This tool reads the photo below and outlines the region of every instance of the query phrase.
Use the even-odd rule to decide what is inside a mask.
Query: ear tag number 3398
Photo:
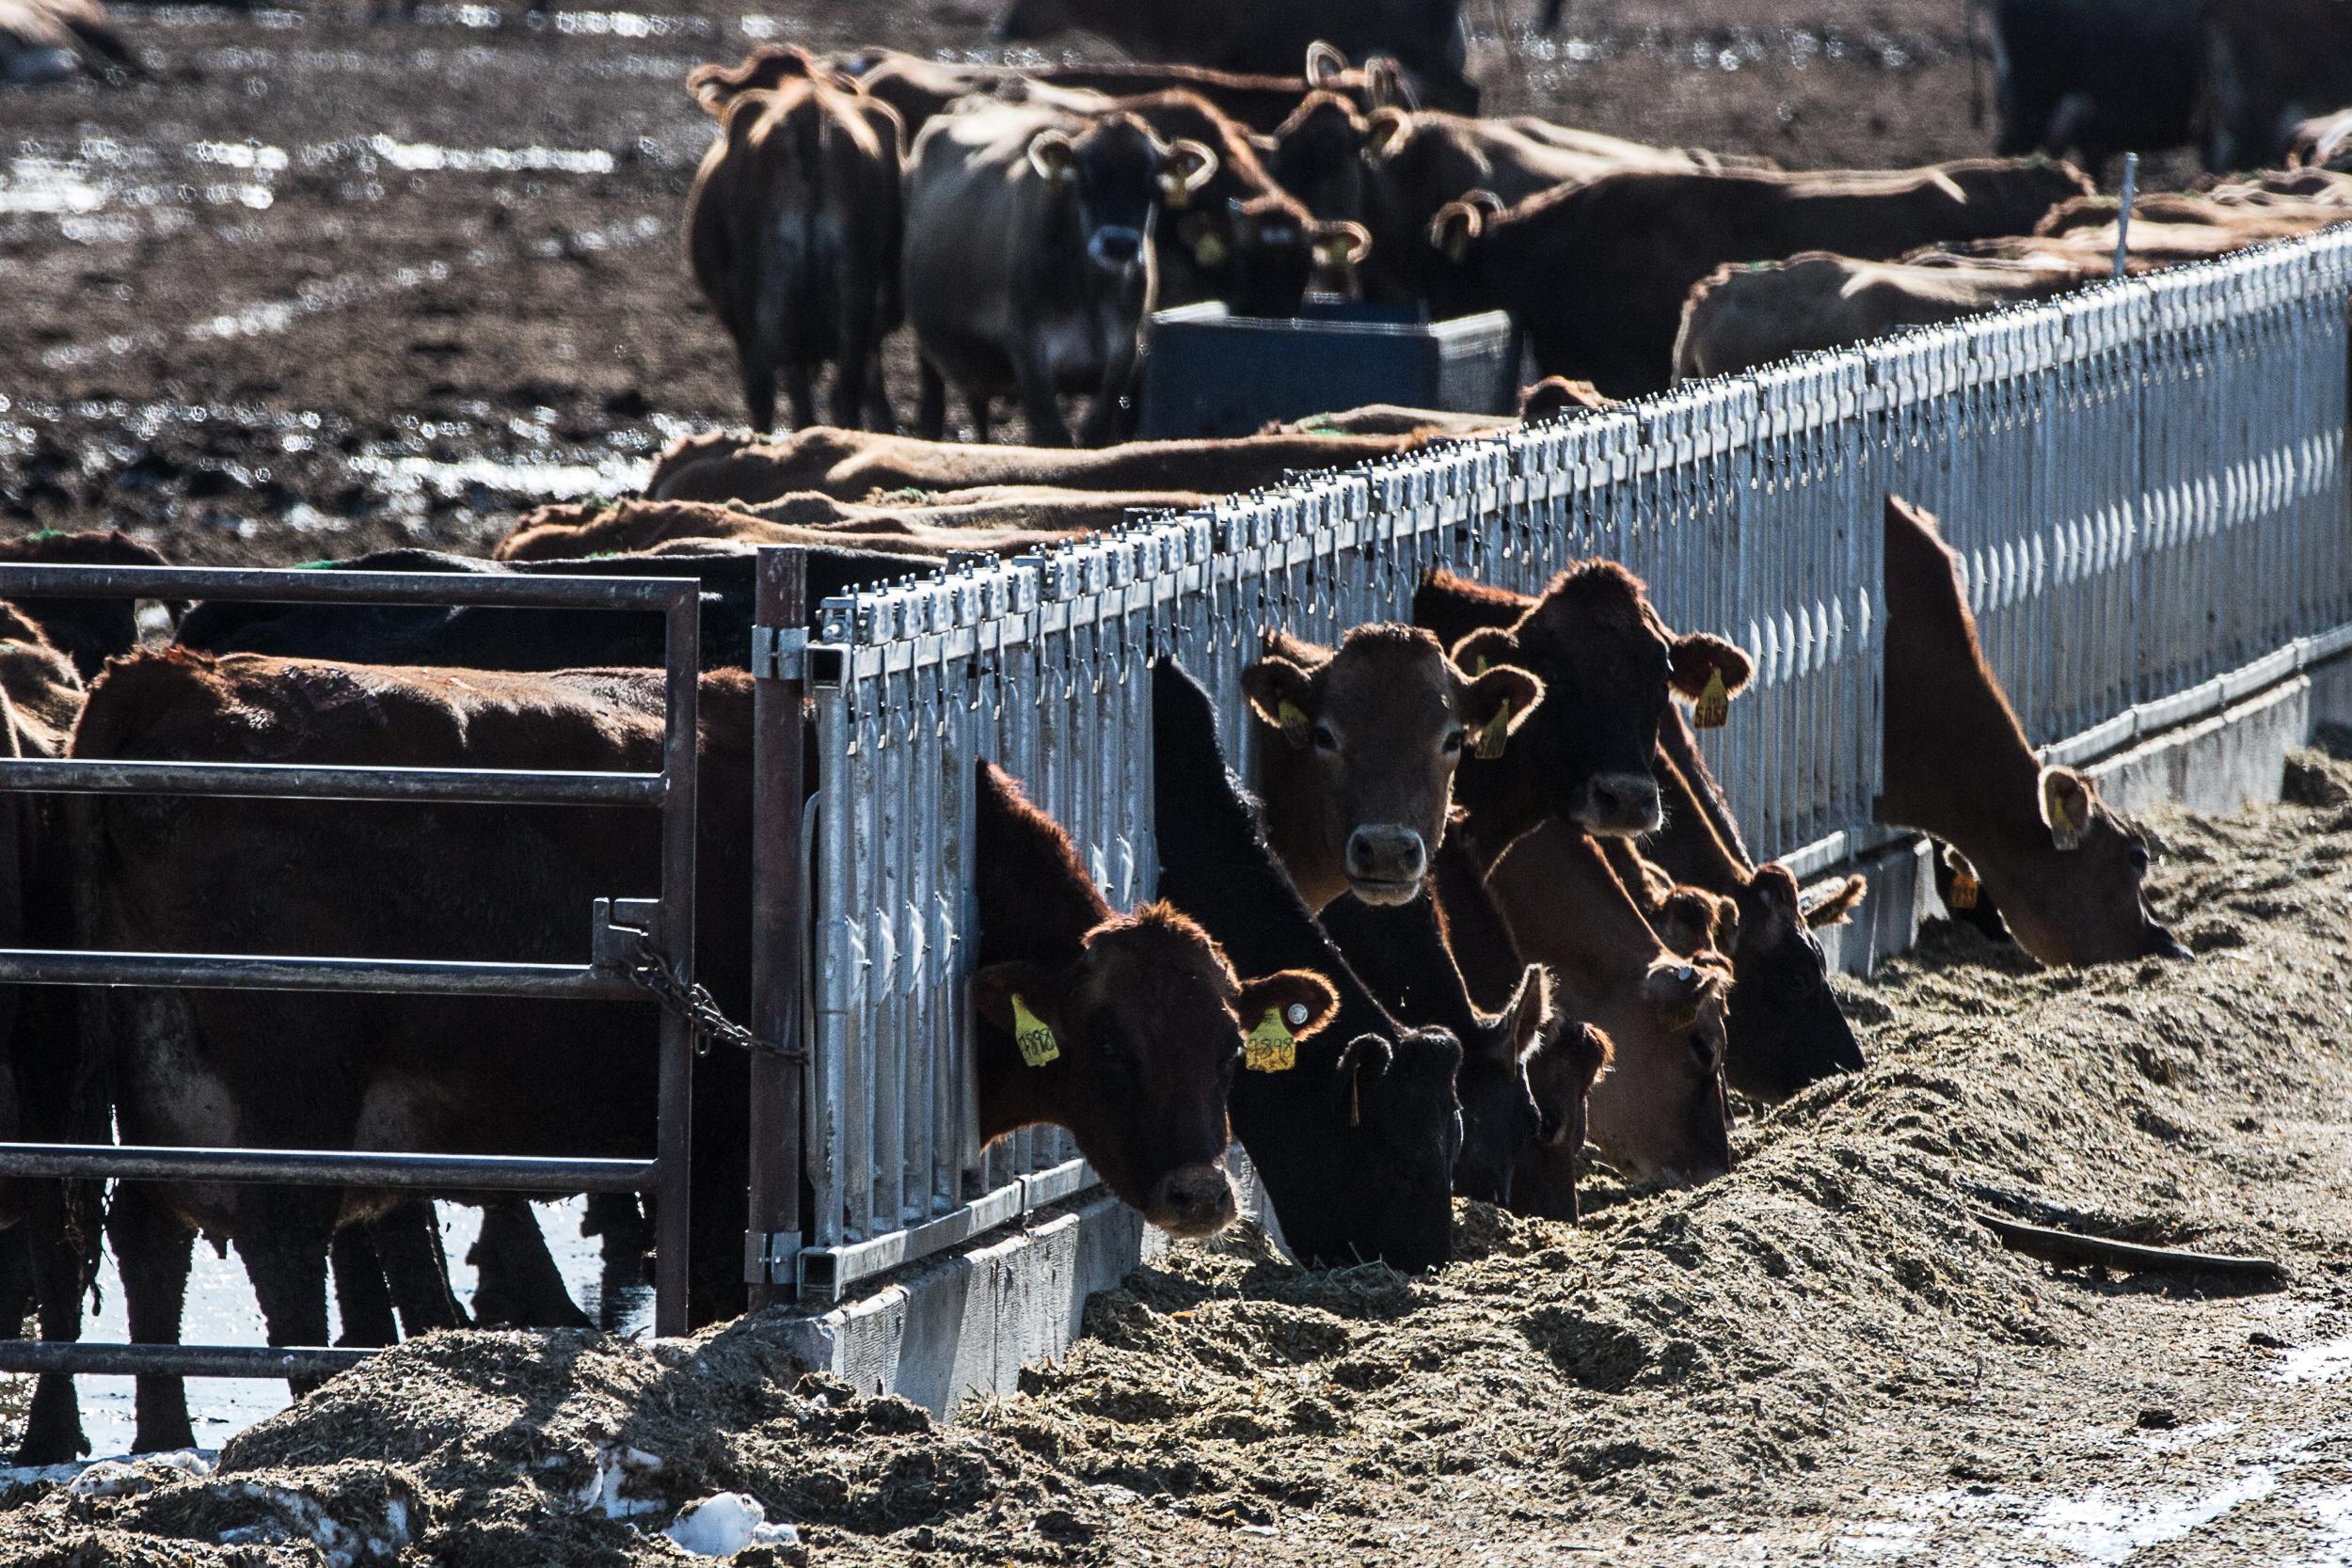
[[[1041,1067],[1057,1059],[1060,1053],[1057,1037],[1051,1027],[1030,1011],[1024,999],[1016,994],[1011,998],[1015,1041],[1026,1065],[1033,1068]]]
[[[1290,1070],[1295,1066],[1296,1049],[1295,1037],[1285,1025],[1279,1008],[1268,1008],[1262,1022],[1245,1036],[1245,1065],[1249,1070],[1267,1072]]]

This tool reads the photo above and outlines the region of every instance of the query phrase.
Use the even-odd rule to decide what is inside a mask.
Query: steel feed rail
[[[660,774],[0,758],[0,791],[655,808],[661,813],[660,898],[596,902],[591,912],[593,957],[588,964],[0,949],[0,982],[458,995],[504,998],[644,1000],[624,973],[623,939],[643,928],[683,979],[692,980],[700,583],[688,578],[494,577],[455,574],[0,564],[0,598],[183,598],[281,603],[358,603],[660,611],[665,618],[665,733]],[[0,1143],[0,1177],[198,1180],[502,1192],[649,1192],[657,1198],[657,1332],[683,1334],[687,1319],[691,1025],[663,1008],[658,1070],[658,1137],[654,1160],[537,1158],[316,1150],[225,1149]],[[0,1371],[80,1373],[141,1372],[187,1376],[321,1375],[353,1364],[367,1353],[312,1347],[112,1346],[20,1341],[0,1343]]]
[[[2267,651],[2352,622],[2352,534],[2343,462],[2350,239],[2335,232],[1677,389],[1635,404],[1228,498],[1197,514],[1149,519],[1014,562],[960,560],[935,576],[827,601],[807,656],[822,793],[815,839],[806,1169],[817,1200],[799,1280],[824,1294],[1011,1217],[1084,1173],[1060,1133],[1033,1131],[975,1149],[961,980],[968,965],[972,759],[999,760],[1060,820],[1115,906],[1148,896],[1157,867],[1150,799],[1150,716],[1138,682],[1151,656],[1174,653],[1213,694],[1229,752],[1247,773],[1255,746],[1239,676],[1272,626],[1327,642],[1365,621],[1406,618],[1421,574],[1440,565],[1532,594],[1571,560],[1605,556],[1635,570],[1671,627],[1729,636],[1756,659],[1756,683],[1702,744],[1752,851],[1807,874],[1892,836],[1872,823],[1883,740],[1882,493],[1895,491],[1936,512],[1958,552],[1986,651],[2035,743],[2129,722]]]

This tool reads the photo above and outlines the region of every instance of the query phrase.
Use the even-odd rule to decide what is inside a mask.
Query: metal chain
[[[708,1042],[714,1039],[742,1051],[796,1060],[805,1056],[804,1049],[769,1041],[726,1017],[707,987],[683,981],[643,932],[632,937],[631,950],[625,973],[630,982],[652,996],[666,1010],[687,1021],[695,1031],[698,1053],[707,1052]]]

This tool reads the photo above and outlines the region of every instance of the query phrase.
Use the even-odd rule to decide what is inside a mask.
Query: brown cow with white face
[[[1596,560],[1579,563],[1557,576],[1539,599],[1438,571],[1425,579],[1414,600],[1414,620],[1450,642],[1455,663],[1466,670],[1510,665],[1525,668],[1543,683],[1549,698],[1506,750],[1492,759],[1474,757],[1463,768],[1457,787],[1497,852],[1549,814],[1602,836],[1640,835],[1660,826],[1661,796],[1653,761],[1670,699],[1727,700],[1745,686],[1754,669],[1745,652],[1718,636],[1671,631],[1648,601],[1642,581],[1616,562]]]
[[[1956,847],[1994,900],[2020,945],[2045,963],[2070,966],[2152,957],[2189,957],[2147,907],[2142,883],[2152,857],[2148,839],[2137,825],[2101,800],[2091,781],[2073,768],[2042,765],[1983,657],[1953,555],[1931,516],[1889,495],[1884,514],[1886,597],[1884,786],[1875,813],[1882,823],[1924,832]]]
[[[1499,663],[1470,676],[1450,659],[1434,635],[1415,626],[1376,625],[1354,628],[1334,652],[1279,633],[1267,637],[1265,655],[1243,673],[1254,715],[1267,729],[1260,747],[1260,792],[1266,800],[1270,839],[1303,896],[1318,911],[1344,892],[1372,904],[1405,903],[1419,895],[1430,858],[1445,832],[1456,769],[1467,751],[1498,756],[1544,705],[1545,684],[1523,669]]]

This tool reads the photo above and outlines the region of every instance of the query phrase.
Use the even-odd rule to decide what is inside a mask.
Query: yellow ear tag
[[[1503,754],[1512,713],[1512,702],[1505,698],[1492,720],[1478,732],[1474,747],[1475,754],[1483,760],[1493,760]]]
[[[1694,728],[1710,729],[1725,726],[1728,717],[1729,700],[1721,667],[1711,670],[1708,683],[1694,705],[1692,721]]]
[[[1955,867],[1947,902],[1953,911],[1968,911],[1978,907],[1980,896],[1980,884],[1972,872]]]
[[[1304,711],[1292,702],[1285,700],[1279,704],[1277,710],[1278,722],[1285,735],[1295,744],[1304,744],[1311,722]]]
[[[1041,1067],[1057,1059],[1060,1054],[1057,1039],[1051,1027],[1030,1011],[1023,998],[1016,994],[1011,998],[1016,1043],[1025,1063],[1032,1068]]]
[[[1296,1051],[1295,1037],[1285,1025],[1279,1008],[1269,1008],[1261,1022],[1245,1037],[1245,1064],[1248,1070],[1269,1072],[1291,1070],[1295,1065]]]
[[[1195,261],[1201,267],[1214,269],[1224,264],[1229,255],[1228,248],[1222,239],[1213,230],[1203,229],[1190,243]]]

